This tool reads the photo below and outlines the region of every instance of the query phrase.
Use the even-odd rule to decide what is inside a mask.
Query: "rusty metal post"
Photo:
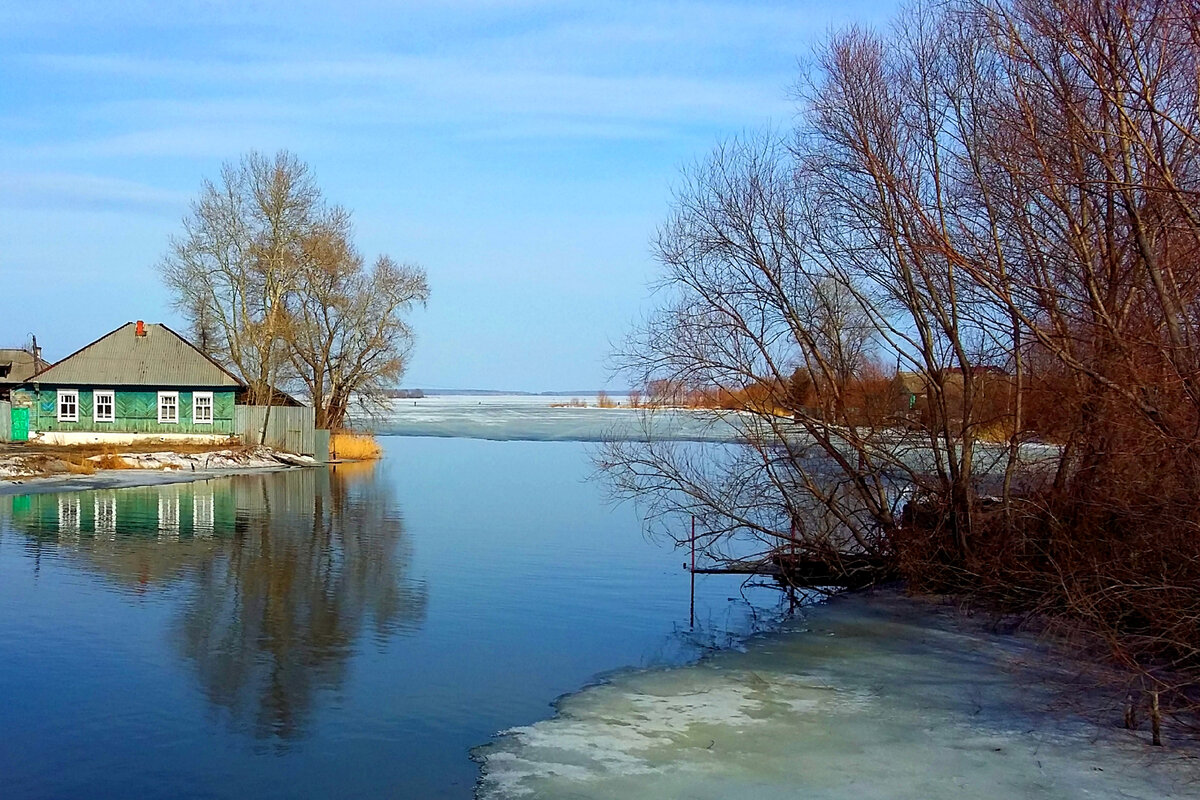
[[[690,627],[694,630],[695,618],[694,620],[695,606],[695,541],[696,537],[695,532],[695,517],[691,516],[691,557],[690,580],[691,584],[690,599]]]

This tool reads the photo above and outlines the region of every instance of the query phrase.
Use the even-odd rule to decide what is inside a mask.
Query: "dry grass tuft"
[[[114,453],[106,453],[92,461],[96,468],[110,470],[122,470],[134,468],[127,460]]]
[[[339,459],[362,460],[376,460],[381,458],[383,454],[382,448],[374,436],[370,434],[348,431],[340,431],[331,434],[331,457]]]
[[[71,474],[82,475],[91,475],[95,473],[97,468],[95,464],[85,458],[79,457],[70,458],[64,459],[63,462],[67,469]]]
[[[1012,436],[1013,430],[1012,420],[1006,418],[978,425],[975,430],[976,438],[985,442],[1001,444],[1009,442]]]

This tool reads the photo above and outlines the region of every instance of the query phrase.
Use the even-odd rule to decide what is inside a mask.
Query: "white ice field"
[[[440,395],[416,399],[396,399],[386,414],[362,421],[377,433],[389,435],[457,437],[497,440],[566,441],[598,442],[607,439],[640,439],[645,437],[642,411],[628,406],[628,398],[620,396],[611,399],[623,405],[615,408],[597,408],[595,396],[581,395],[578,399],[589,407],[569,407],[570,397],[514,395],[467,396]],[[683,411],[664,410],[654,414],[654,426],[659,435],[667,438],[698,441],[729,441],[735,431],[710,415],[701,415]]]
[[[1200,763],[1169,747],[1150,748],[1147,733],[1129,733],[1119,726],[1120,710],[1103,691],[1067,692],[1078,677],[1067,657],[1024,636],[999,636],[928,606],[886,593],[843,597],[812,609],[791,629],[751,641],[745,652],[722,652],[688,667],[626,673],[559,701],[557,717],[509,732],[476,753],[483,765],[482,798],[631,798],[863,800],[939,800],[1045,798],[1200,798]]]
[[[558,396],[502,395],[475,396],[441,395],[392,401],[383,414],[355,418],[356,423],[381,435],[473,438],[506,441],[580,441],[585,442],[645,440],[725,443],[744,439],[752,426],[765,424],[751,416],[736,413],[664,408],[651,411],[629,406],[627,397],[618,395],[609,398],[621,405],[613,408],[596,408],[596,398],[582,395],[578,398],[586,407],[567,406],[572,398]],[[880,446],[895,449],[905,461],[920,460],[924,445],[898,432],[881,439]],[[1035,465],[1057,452],[1049,446],[1027,443],[1022,448],[1022,458]],[[987,471],[991,460],[1001,457],[1005,449],[980,443],[977,448],[980,469]],[[777,419],[778,429],[802,438],[804,428]]]

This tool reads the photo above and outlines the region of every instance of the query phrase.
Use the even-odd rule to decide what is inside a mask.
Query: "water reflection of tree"
[[[231,545],[196,572],[194,597],[187,607],[179,629],[181,652],[195,665],[210,702],[228,709],[236,720],[250,725],[257,736],[291,739],[302,734],[317,693],[341,685],[348,661],[369,625],[377,641],[422,624],[425,608],[425,586],[407,576],[411,551],[388,487],[384,482],[331,470],[328,474],[312,471],[248,477],[238,486],[236,532]]]

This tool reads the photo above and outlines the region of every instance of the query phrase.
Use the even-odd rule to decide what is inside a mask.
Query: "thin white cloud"
[[[31,206],[71,206],[120,210],[137,209],[176,209],[187,202],[187,194],[138,182],[94,175],[56,172],[40,173],[0,173],[0,206],[27,208]]]
[[[647,124],[571,120],[561,118],[531,119],[467,128],[460,132],[457,138],[466,141],[476,140],[483,141],[546,139],[637,140],[648,141],[669,139],[673,134],[669,127]]]
[[[177,30],[181,20],[194,19],[198,27],[182,47],[121,48],[122,35],[86,50],[47,52],[46,45],[13,48],[1,61],[22,72],[64,84],[100,84],[96,99],[58,104],[53,92],[10,112],[3,121],[12,135],[10,155],[33,158],[143,155],[211,157],[282,141],[299,148],[298,138],[327,141],[331,135],[355,137],[387,125],[412,133],[443,126],[435,135],[463,140],[550,138],[653,140],[698,127],[740,126],[791,114],[784,92],[794,73],[790,39],[814,32],[818,23],[803,4],[787,2],[551,2],[543,0],[427,2],[397,7],[383,2],[348,3],[331,16],[317,4],[289,4],[287,14],[229,3],[191,2],[165,12],[152,5],[118,7],[112,19],[130,18],[138,29]],[[36,139],[26,133],[38,119],[67,116]],[[68,27],[88,17],[67,14]],[[108,86],[128,87],[114,95]]]
[[[212,122],[201,125],[151,127],[117,134],[70,138],[27,145],[12,145],[2,148],[11,160],[37,162],[49,159],[86,159],[131,157],[167,159],[177,157],[215,159],[228,158],[230,154],[255,149],[270,151],[283,147],[305,150],[314,147],[320,140],[308,131],[298,131],[246,122],[232,126]]]
[[[244,140],[247,126],[269,129],[287,125],[292,133],[297,125],[348,128],[385,124],[426,125],[445,123],[458,126],[458,134],[475,138],[495,129],[530,136],[585,135],[589,129],[602,138],[658,136],[671,126],[741,122],[766,116],[784,116],[789,108],[782,96],[783,75],[776,81],[739,80],[654,74],[603,75],[550,71],[500,69],[446,58],[379,55],[309,61],[293,60],[249,63],[135,58],[124,56],[41,56],[42,63],[82,72],[125,77],[144,76],[174,97],[137,99],[75,107],[74,113],[123,127],[132,119],[164,129],[160,132],[130,132],[94,141],[93,155],[130,154],[143,145],[148,156],[172,152],[205,155],[224,146],[215,141],[211,149],[199,140],[225,139],[221,132],[203,130],[214,123],[230,123]],[[212,91],[231,92],[239,96],[203,97]]]

